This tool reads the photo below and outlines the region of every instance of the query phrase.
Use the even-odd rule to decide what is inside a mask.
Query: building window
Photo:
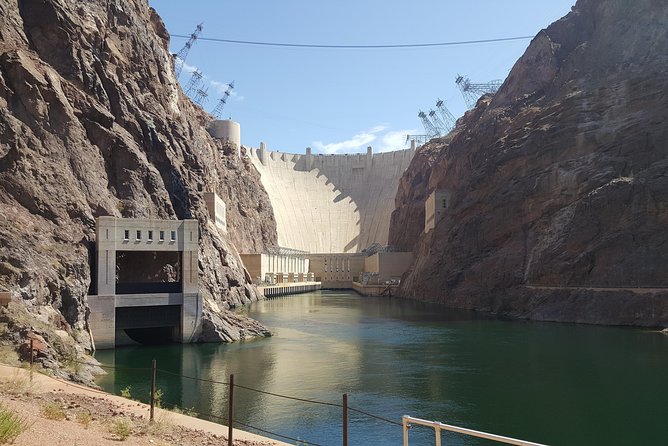
[[[176,231],[171,231],[171,237],[170,239],[172,242],[176,240]]]
[[[124,230],[124,239],[125,241],[129,240],[129,232],[131,231],[127,230]]]
[[[154,231],[150,230],[148,232],[147,240],[149,241],[153,241],[153,232]]]
[[[159,241],[161,241],[161,242],[165,240],[165,232],[164,230],[160,230],[159,233]]]
[[[136,233],[136,239],[137,241],[141,240],[141,230],[137,230]]]

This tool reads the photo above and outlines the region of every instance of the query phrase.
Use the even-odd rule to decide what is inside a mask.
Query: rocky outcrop
[[[656,0],[622,1],[580,0],[568,15],[537,34],[496,95],[481,99],[474,110],[467,112],[448,141],[433,141],[419,151],[401,182],[389,243],[415,249],[415,262],[400,287],[404,296],[441,302],[449,306],[489,311],[527,318],[595,323],[664,326],[668,323],[668,275],[665,246],[668,242],[668,51],[668,5]],[[418,211],[432,189],[447,189],[452,197],[445,216],[433,231],[425,235]]]
[[[95,218],[102,215],[174,219],[193,218],[199,221],[201,238],[199,270],[206,314],[223,314],[229,308],[258,299],[258,292],[250,283],[236,251],[256,251],[275,244],[276,230],[268,198],[252,165],[210,137],[205,130],[209,117],[183,94],[174,75],[166,28],[155,12],[143,0],[69,2],[61,0],[22,0],[0,4],[0,286],[44,321],[63,322],[66,329],[77,332],[82,344],[86,344],[86,297],[90,282],[89,249],[94,243]],[[229,234],[219,232],[209,221],[202,192],[214,190],[227,202]],[[203,335],[209,340],[239,340],[246,324],[243,318],[216,317],[215,329]]]

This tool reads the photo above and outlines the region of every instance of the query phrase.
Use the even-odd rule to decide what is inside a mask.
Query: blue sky
[[[223,112],[223,118],[241,122],[242,144],[256,148],[263,140],[269,149],[302,154],[306,147],[312,147],[315,153],[343,153],[364,152],[370,144],[375,152],[404,149],[405,134],[425,133],[417,114],[420,109],[428,112],[438,98],[443,99],[456,117],[463,115],[466,106],[453,80],[460,73],[475,82],[503,79],[526,48],[530,40],[486,44],[424,48],[352,50],[344,49],[277,48],[199,41],[191,48],[186,60],[187,70],[196,67],[204,73],[210,97],[203,107],[210,112],[222,96],[226,83],[235,80],[235,89]],[[475,40],[532,35],[569,12],[574,0],[477,0],[459,1],[415,0],[410,2],[394,0],[343,0],[335,1],[297,0],[271,1],[252,0],[238,1],[200,0],[193,2],[166,0],[149,0],[149,4],[157,10],[171,34],[189,35],[201,21],[205,23],[200,37],[271,42],[347,45],[424,43]],[[176,54],[187,39],[172,37],[171,50]],[[185,69],[181,75],[181,83],[188,82],[189,74]]]

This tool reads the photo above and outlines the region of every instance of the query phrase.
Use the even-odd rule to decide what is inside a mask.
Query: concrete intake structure
[[[309,147],[304,155],[268,151],[262,142],[259,149],[247,149],[248,154],[261,175],[261,181],[270,198],[276,220],[279,245],[315,253],[357,253],[375,243],[386,245],[388,240],[390,217],[395,207],[395,199],[400,177],[409,164],[414,154],[414,149],[374,154],[370,146],[365,154],[323,155],[313,155]]]
[[[198,285],[198,221],[191,220],[122,219],[114,217],[99,217],[96,225],[97,249],[96,294],[87,296],[90,309],[89,323],[96,349],[110,348],[136,340],[131,336],[147,336],[146,330],[162,330],[155,337],[167,336],[178,342],[191,342],[199,328],[202,312],[202,303]]]

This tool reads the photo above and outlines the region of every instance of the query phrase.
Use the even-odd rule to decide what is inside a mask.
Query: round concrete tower
[[[208,130],[211,136],[233,145],[237,153],[239,154],[241,145],[240,138],[240,124],[231,120],[214,120],[209,126]]]

